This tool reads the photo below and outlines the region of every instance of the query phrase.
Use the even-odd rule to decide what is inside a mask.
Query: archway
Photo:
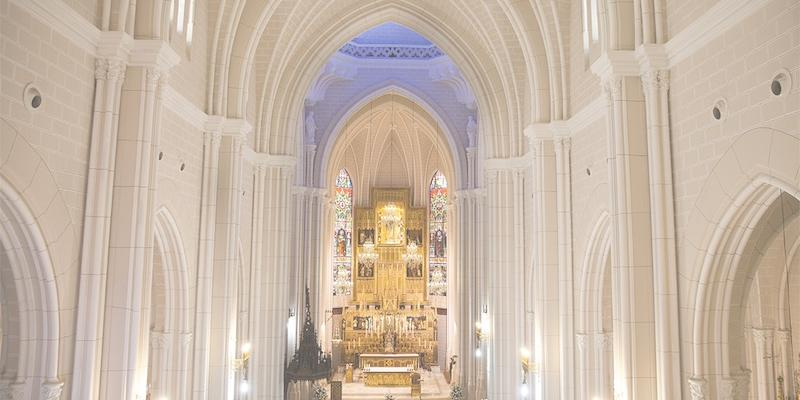
[[[147,381],[150,386],[150,392],[156,397],[161,396],[169,398],[183,398],[188,396],[188,385],[191,333],[191,324],[189,300],[189,281],[186,258],[181,237],[175,220],[167,208],[161,206],[156,213],[154,225],[154,245],[152,269],[149,279],[151,283],[144,309],[149,311],[149,327],[150,343]]]
[[[580,374],[577,389],[578,398],[586,399],[601,398],[611,398],[613,394],[612,338],[613,333],[611,249],[610,215],[604,210],[598,218],[592,230],[583,265],[578,294],[579,319],[577,325],[576,343],[578,352],[576,356],[580,366]]]
[[[59,323],[58,298],[53,268],[44,237],[35,218],[22,198],[6,179],[0,175],[0,242],[1,246],[0,265],[2,301],[2,327],[3,333],[0,359],[2,363],[1,390],[11,398],[50,399],[61,392],[63,384],[58,381]]]
[[[784,193],[795,198],[800,198],[800,174],[800,161],[795,156],[800,149],[800,140],[795,136],[772,129],[760,128],[742,134],[715,166],[688,219],[693,222],[686,239],[694,250],[685,256],[687,260],[695,260],[697,267],[692,277],[697,283],[687,283],[686,287],[696,291],[691,330],[693,334],[691,349],[693,375],[689,381],[689,389],[694,398],[713,398],[724,395],[746,398],[751,374],[747,369],[745,328],[746,300],[753,287],[752,280],[758,266],[752,258],[758,253],[753,250],[756,229],[771,206]]]

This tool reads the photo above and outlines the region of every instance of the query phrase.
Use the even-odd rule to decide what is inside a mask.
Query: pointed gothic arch
[[[60,347],[58,297],[53,267],[45,238],[36,219],[21,196],[1,174],[0,176],[0,261],[0,271],[4,276],[2,287],[3,297],[13,297],[16,307],[3,307],[3,322],[12,321],[14,334],[3,334],[3,368],[0,386],[0,393],[13,398],[21,398],[49,400],[60,394],[63,384],[58,381],[58,364]],[[13,277],[7,282],[6,277]]]
[[[744,352],[744,302],[751,285],[753,265],[745,259],[755,229],[770,206],[783,191],[800,200],[800,161],[795,157],[780,157],[784,154],[795,154],[800,148],[800,138],[774,129],[757,128],[740,135],[714,167],[695,203],[689,218],[690,224],[686,240],[689,248],[695,249],[684,256],[687,263],[697,263],[696,275],[684,278],[684,286],[695,293],[691,319],[691,365],[689,369],[693,374],[689,381],[690,392],[697,399],[714,398],[722,393],[738,393],[746,395],[749,381]]]

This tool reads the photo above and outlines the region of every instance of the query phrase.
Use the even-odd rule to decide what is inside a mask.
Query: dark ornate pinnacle
[[[330,355],[323,352],[318,342],[317,335],[311,315],[310,304],[310,290],[306,288],[305,320],[299,346],[286,370],[287,379],[293,381],[303,381],[316,380],[329,377],[331,373],[331,359]]]

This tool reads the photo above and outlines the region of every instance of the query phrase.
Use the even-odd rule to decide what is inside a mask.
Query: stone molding
[[[445,84],[454,91],[457,101],[471,110],[475,110],[477,105],[475,97],[470,88],[468,83],[454,63],[450,61],[439,63],[431,66],[428,73],[431,81]]]
[[[365,45],[353,43],[346,43],[338,52],[357,58],[377,58],[400,59],[421,59],[425,60],[444,56],[444,54],[439,48],[434,45],[421,46],[405,45]]]

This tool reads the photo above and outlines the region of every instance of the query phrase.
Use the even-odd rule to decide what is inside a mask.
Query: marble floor
[[[367,386],[361,382],[343,383],[343,400],[383,400],[385,395],[391,393],[398,400],[411,400],[410,387],[377,387]],[[449,397],[450,388],[443,375],[440,371],[438,367],[432,367],[432,371],[421,371],[422,383],[422,399],[427,400],[447,400]],[[340,372],[334,375],[334,380],[343,380],[343,373]],[[356,370],[354,375],[358,376],[358,370]]]

